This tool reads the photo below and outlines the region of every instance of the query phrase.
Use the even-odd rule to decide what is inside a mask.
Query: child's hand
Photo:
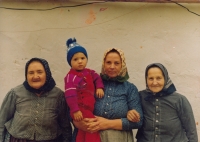
[[[137,111],[133,109],[133,110],[128,111],[127,114],[127,119],[130,121],[135,122],[139,122],[140,120],[140,115]]]
[[[74,120],[77,121],[81,121],[83,118],[82,112],[81,111],[77,111],[73,114],[74,116]]]
[[[103,89],[99,88],[97,89],[96,90],[96,94],[98,98],[102,98],[104,96],[104,92]]]

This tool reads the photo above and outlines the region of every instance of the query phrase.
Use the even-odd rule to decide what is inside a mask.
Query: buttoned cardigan
[[[139,92],[141,98],[144,118],[143,125],[138,131],[137,136],[137,142],[198,142],[198,138],[196,128],[194,117],[191,105],[190,104],[186,97],[176,92],[173,93],[168,95],[158,96],[152,96],[148,101],[144,99],[149,96],[148,92],[145,90]]]
[[[12,89],[8,92],[2,104],[0,112],[0,141],[3,141],[6,131],[7,130],[13,137],[21,139],[33,140],[34,139],[38,141],[41,140],[52,140],[56,138],[62,134],[63,138],[63,142],[68,142],[71,140],[72,130],[68,116],[68,108],[66,104],[63,91],[56,87],[55,87],[50,91],[43,94],[39,97],[35,94],[28,91],[22,84]]]

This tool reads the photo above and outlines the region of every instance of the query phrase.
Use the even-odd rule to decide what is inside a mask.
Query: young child
[[[84,118],[94,118],[93,112],[94,108],[95,100],[94,94],[96,93],[97,97],[101,98],[105,95],[103,89],[104,87],[100,76],[93,70],[86,68],[88,58],[87,53],[84,47],[83,47],[77,43],[75,38],[73,39],[69,38],[66,43],[68,48],[67,53],[67,59],[68,63],[71,67],[70,71],[69,71],[64,80],[65,82],[65,95],[68,106],[69,104],[70,110],[70,114],[73,119],[73,120],[78,121],[82,120]],[[76,137],[76,142],[100,142],[100,136],[98,132],[94,133],[90,133],[82,131],[83,130],[78,130],[78,133]]]

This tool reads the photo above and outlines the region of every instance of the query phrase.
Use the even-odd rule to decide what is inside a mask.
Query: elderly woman
[[[47,61],[43,59],[39,58],[33,58],[27,62],[25,68],[25,79],[24,83],[10,90],[7,94],[2,104],[0,112],[0,141],[3,142],[71,142],[72,129],[68,117],[68,108],[66,104],[63,91],[55,86],[56,85],[54,80],[52,77],[50,69]],[[7,139],[8,135],[11,138]]]
[[[133,136],[132,129],[136,129],[142,126],[143,117],[138,90],[135,85],[127,81],[129,78],[125,61],[124,53],[120,49],[112,48],[106,51],[103,58],[103,63],[102,67],[101,76],[103,80],[104,86],[104,98],[96,98],[95,108],[94,113],[97,118],[95,119],[89,118],[79,122],[74,121],[75,126],[86,131],[92,132],[99,131],[101,138],[101,142],[133,142]],[[126,118],[127,112],[132,109],[134,113],[133,119],[134,123],[130,121]],[[75,131],[76,134],[76,128]]]
[[[169,78],[168,73],[166,69],[162,64],[158,63],[154,63],[147,66],[145,73],[146,83],[147,89],[140,92],[144,116],[144,120],[143,125],[138,131],[136,138],[137,138],[137,142],[198,142],[198,138],[197,133],[193,112],[191,106],[186,97],[176,92],[175,86]],[[131,111],[128,113],[130,116]]]

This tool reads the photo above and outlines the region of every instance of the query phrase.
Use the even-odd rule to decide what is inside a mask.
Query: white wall
[[[118,2],[106,3],[80,6],[79,7],[63,8],[45,11],[21,10],[10,10],[0,8],[0,100],[0,104],[8,91],[13,87],[23,82],[25,78],[24,71],[25,62],[33,57],[39,57],[44,58],[49,62],[53,76],[56,81],[58,86],[63,89],[63,79],[69,68],[66,59],[66,47],[65,43],[68,38],[75,37],[79,43],[87,49],[89,56],[89,60],[88,67],[95,69],[98,72],[100,72],[103,53],[107,48],[114,47],[121,48],[125,53],[128,68],[130,76],[130,82],[132,82],[141,90],[145,88],[144,71],[147,65],[153,62],[159,62],[164,64],[168,70],[170,76],[178,91],[187,97],[192,106],[197,124],[198,134],[200,134],[200,127],[198,123],[200,122],[200,61],[200,17],[175,4],[163,3],[116,3]],[[1,7],[30,8],[42,9],[55,7],[63,5],[76,5],[81,3],[61,2],[5,2],[0,2]],[[192,11],[200,14],[200,4],[182,4]]]

